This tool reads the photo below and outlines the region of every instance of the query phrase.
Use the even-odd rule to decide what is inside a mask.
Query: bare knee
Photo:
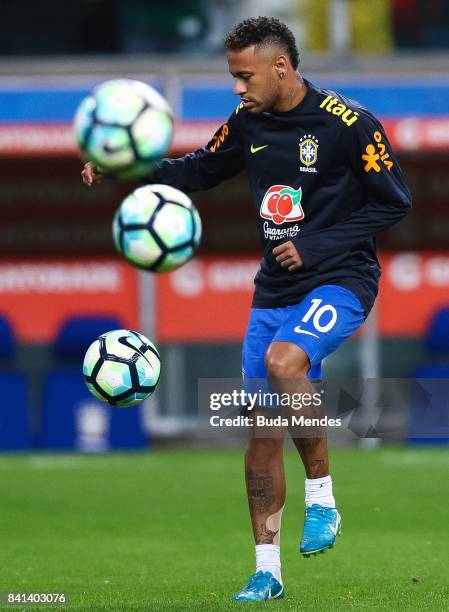
[[[273,342],[270,346],[265,357],[265,363],[269,378],[273,380],[285,380],[306,378],[310,367],[308,356],[300,347],[288,342]]]

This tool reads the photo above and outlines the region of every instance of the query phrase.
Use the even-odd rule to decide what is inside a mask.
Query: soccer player
[[[234,80],[234,93],[241,99],[237,108],[204,148],[177,159],[163,159],[149,181],[168,184],[186,192],[208,189],[246,168],[249,178],[265,255],[255,279],[255,292],[243,349],[243,368],[245,380],[268,378],[277,391],[315,393],[311,380],[320,377],[320,362],[361,326],[373,305],[377,293],[380,268],[376,255],[375,234],[399,221],[411,208],[410,194],[381,124],[365,108],[333,91],[320,89],[298,74],[299,57],[294,38],[287,26],[274,18],[261,17],[244,20],[225,37],[229,70]],[[284,597],[280,557],[280,530],[286,490],[283,461],[283,436],[276,431],[261,436],[256,429],[250,440],[245,459],[247,491],[256,549],[256,570],[235,600],[264,600]],[[325,428],[316,428],[313,436],[293,437],[305,469],[305,516],[300,551],[305,557],[332,547],[342,525],[333,494]],[[84,183],[91,185],[101,179],[101,172],[89,163],[83,170]]]

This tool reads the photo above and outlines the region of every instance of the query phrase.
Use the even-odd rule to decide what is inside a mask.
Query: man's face
[[[247,109],[253,113],[259,113],[272,109],[278,99],[280,84],[277,72],[274,66],[276,55],[270,47],[257,50],[252,46],[242,50],[228,50],[227,57],[230,72],[234,79],[234,93],[239,96]]]

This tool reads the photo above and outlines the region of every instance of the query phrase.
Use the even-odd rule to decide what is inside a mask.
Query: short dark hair
[[[266,44],[274,43],[284,47],[288,55],[293,68],[296,70],[299,64],[299,54],[294,37],[290,29],[284,24],[277,19],[272,17],[259,17],[261,16],[247,19],[235,26],[225,37],[225,47],[230,50],[241,50],[253,45],[258,46],[262,46]]]

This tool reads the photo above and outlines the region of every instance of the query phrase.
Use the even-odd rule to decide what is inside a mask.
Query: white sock
[[[255,546],[256,556],[256,571],[271,572],[274,577],[282,584],[281,571],[280,546],[272,544],[260,544]]]
[[[314,504],[319,504],[325,507],[335,508],[336,506],[334,496],[333,498],[332,482],[331,475],[325,477],[316,479],[305,479],[305,500],[306,506],[310,506]]]

